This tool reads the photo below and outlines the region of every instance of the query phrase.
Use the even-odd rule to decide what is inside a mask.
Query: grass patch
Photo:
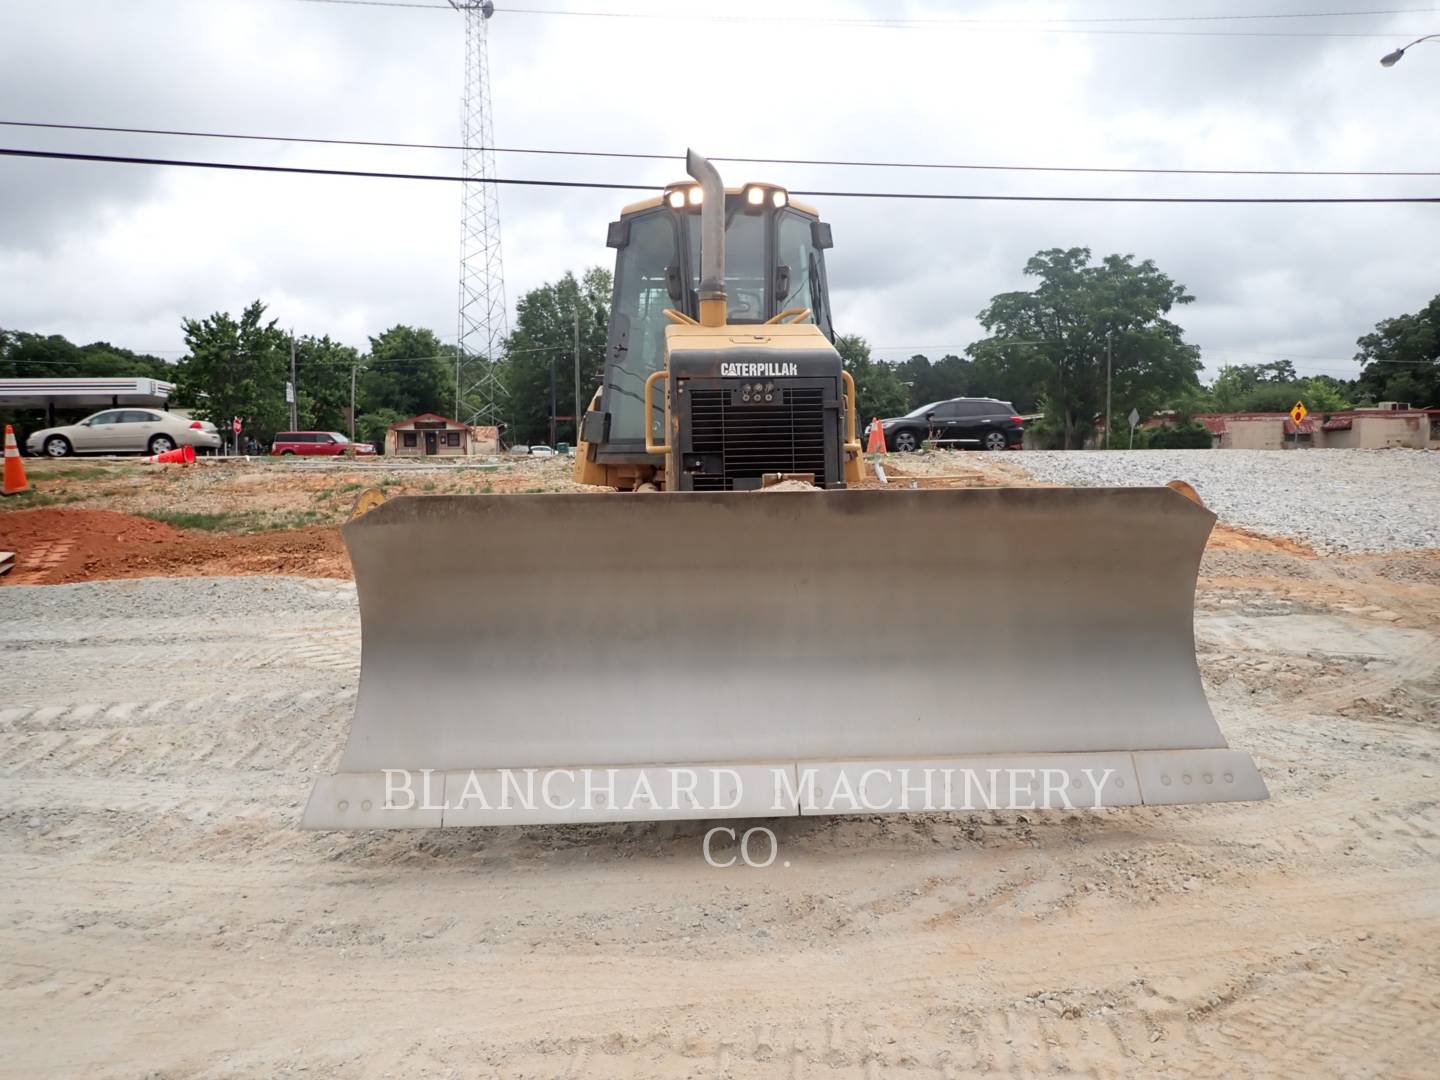
[[[189,511],[150,511],[140,515],[180,529],[245,534],[302,527],[319,524],[335,524],[340,520],[339,512],[310,509],[297,511],[268,511],[260,510],[209,512]]]
[[[0,510],[20,510],[62,505],[79,501],[88,496],[80,493],[52,493],[40,491],[33,487],[26,491],[0,499]]]
[[[245,531],[245,526],[254,520],[256,515],[252,513],[232,511],[210,512],[157,510],[142,513],[138,515],[182,529],[206,531]]]
[[[85,479],[111,475],[117,471],[114,467],[102,465],[78,465],[74,466],[64,466],[53,469],[36,469],[37,473],[41,473],[45,479]]]

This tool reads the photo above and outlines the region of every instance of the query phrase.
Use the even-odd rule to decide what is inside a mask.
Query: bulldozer
[[[1192,607],[1200,559],[1216,515],[1172,487],[903,489],[870,481],[857,433],[855,385],[836,350],[824,256],[833,238],[818,212],[771,183],[726,189],[713,163],[690,151],[685,181],[624,209],[607,234],[617,258],[603,382],[580,423],[574,477],[597,492],[402,497],[383,502],[344,525],[362,617],[362,667],[355,712],[337,770],[317,779],[302,824],[326,830],[1225,802],[1269,797],[1252,757],[1227,745],[1204,694],[1195,654]]]

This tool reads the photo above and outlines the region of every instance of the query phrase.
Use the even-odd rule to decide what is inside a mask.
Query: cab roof
[[[657,195],[625,205],[621,211],[621,217],[662,206],[665,201],[665,191]],[[812,217],[819,218],[819,211],[811,205],[790,197],[787,192],[788,206]],[[726,187],[727,196],[740,196],[751,183],[737,187]],[[694,181],[680,182],[673,186],[687,186]],[[763,186],[778,187],[778,185],[761,185]]]

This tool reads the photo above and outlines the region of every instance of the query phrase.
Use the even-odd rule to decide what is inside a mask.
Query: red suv
[[[272,455],[336,456],[348,452],[351,447],[350,440],[343,434],[336,432],[301,431],[276,433],[271,450]],[[376,453],[374,446],[368,443],[356,442],[353,448],[358,455],[372,455]]]

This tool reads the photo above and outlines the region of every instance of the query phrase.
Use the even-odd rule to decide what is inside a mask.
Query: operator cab
[[[701,187],[688,182],[669,186],[661,196],[628,206],[609,227],[608,246],[617,249],[604,381],[598,415],[604,431],[586,431],[598,446],[598,460],[613,463],[644,463],[652,460],[645,450],[644,387],[648,375],[665,367],[665,309],[674,309],[694,319],[699,317]],[[827,339],[834,341],[823,254],[831,245],[830,228],[812,207],[792,201],[784,189],[762,183],[726,190],[725,288],[728,325],[758,325],[795,308],[810,310],[802,321],[816,324]],[[657,398],[651,417],[652,435],[663,436],[664,402]]]

